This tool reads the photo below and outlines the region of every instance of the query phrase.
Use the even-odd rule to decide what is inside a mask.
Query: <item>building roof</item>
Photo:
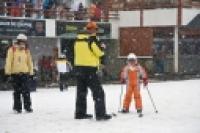
[[[199,14],[194,18],[193,17],[192,22],[191,20],[187,26],[193,28],[200,28],[200,14]]]

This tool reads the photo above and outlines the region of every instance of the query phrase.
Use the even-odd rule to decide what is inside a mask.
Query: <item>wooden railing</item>
[[[110,10],[137,10],[142,8],[144,9],[148,9],[165,8],[177,8],[178,6],[178,0],[162,0],[158,1],[152,0],[141,0],[139,1],[129,0],[129,2],[128,2],[124,0],[116,0],[118,1],[112,0],[108,0],[107,4],[109,5]],[[196,1],[194,2],[193,0],[189,0],[187,1],[183,1],[183,7],[189,8],[192,7],[200,7],[200,2],[196,2]]]

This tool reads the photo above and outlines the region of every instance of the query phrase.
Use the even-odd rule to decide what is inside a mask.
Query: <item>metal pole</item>
[[[25,19],[26,15],[26,4],[24,2],[21,6],[20,4],[20,10],[22,13],[22,17],[24,17]]]
[[[146,89],[148,93],[150,99],[154,109],[155,113],[158,113],[158,111],[154,102],[151,94],[147,86]]]
[[[118,112],[122,111],[121,110],[121,101],[123,93],[123,84],[121,84],[121,88],[119,100]]]
[[[178,42],[179,38],[178,37],[179,27],[177,26],[175,27],[174,36],[174,72],[177,73],[178,73],[179,70],[178,69],[179,64],[178,61],[179,56],[178,55],[179,51],[178,46]]]
[[[8,3],[4,2],[4,7],[3,8],[4,12],[4,16],[7,16],[8,11],[7,8],[7,4]]]

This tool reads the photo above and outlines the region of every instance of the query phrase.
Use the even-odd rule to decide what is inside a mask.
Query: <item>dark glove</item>
[[[11,81],[13,80],[11,75],[8,75],[7,78],[7,82],[9,83],[13,82]]]
[[[105,59],[106,61],[105,56],[104,54],[101,58],[100,56],[100,63],[103,65],[105,65]]]
[[[37,76],[35,74],[33,77],[33,80],[37,80]]]
[[[144,86],[147,86],[148,84],[148,78],[143,78],[143,82]]]
[[[34,80],[34,75],[29,75],[28,78],[30,80]]]
[[[30,75],[29,78],[31,80],[37,80],[37,76],[35,75]]]
[[[126,79],[122,78],[121,77],[120,82],[121,84],[125,84],[126,83]]]

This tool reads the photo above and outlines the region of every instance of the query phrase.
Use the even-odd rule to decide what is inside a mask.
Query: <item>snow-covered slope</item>
[[[150,83],[149,88],[159,112],[158,114],[155,114],[151,102],[145,89],[140,90],[143,96],[144,111],[143,109],[144,117],[140,118],[137,116],[133,105],[132,105],[130,114],[119,114],[109,121],[102,122],[98,122],[94,120],[74,120],[75,98],[75,87],[70,87],[69,91],[59,92],[59,88],[51,89],[38,89],[36,93],[32,93],[33,108],[34,112],[30,114],[25,113],[19,114],[14,114],[12,110],[12,91],[0,91],[0,133],[200,133],[200,80],[189,80],[187,81],[166,82],[158,83]],[[121,85],[104,85],[104,89],[106,93],[107,111],[109,113],[117,113],[119,105],[119,100]],[[90,92],[88,98],[88,113],[93,113],[93,101]],[[125,86],[123,86],[123,87],[125,91]]]

